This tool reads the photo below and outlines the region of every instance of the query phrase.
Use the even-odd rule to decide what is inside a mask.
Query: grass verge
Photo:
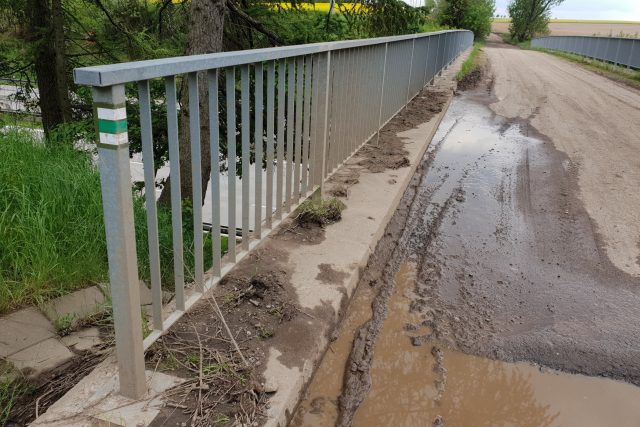
[[[477,61],[478,54],[485,45],[485,43],[481,41],[478,41],[474,43],[471,53],[468,58],[464,62],[461,67],[456,76],[457,81],[462,81],[466,77],[478,66]]]
[[[0,233],[0,314],[30,304],[38,304],[89,285],[109,281],[99,173],[89,155],[61,145],[45,145],[37,141],[27,131],[10,130],[0,133]],[[173,260],[171,214],[167,209],[158,206],[158,228],[160,240],[161,275],[164,289],[173,289]],[[134,199],[135,230],[140,278],[148,282],[150,276],[145,209],[143,198],[137,195]],[[192,280],[194,263],[193,248],[193,225],[189,209],[186,205],[183,213],[185,280]],[[211,237],[205,239],[205,269],[211,265]],[[226,238],[222,250],[226,251]]]

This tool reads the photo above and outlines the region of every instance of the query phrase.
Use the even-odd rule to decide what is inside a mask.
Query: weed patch
[[[472,50],[468,58],[464,62],[456,75],[456,79],[458,82],[462,82],[466,79],[473,73],[477,70],[480,65],[478,63],[478,56],[481,50],[485,46],[484,42],[475,42],[473,46]]]

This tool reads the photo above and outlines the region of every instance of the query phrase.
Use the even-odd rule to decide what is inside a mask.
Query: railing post
[[[116,343],[116,351],[119,373],[120,394],[130,398],[139,399],[146,393],[145,366],[144,362],[142,328],[134,222],[132,196],[132,189],[129,157],[124,84],[101,88],[93,87],[94,116],[99,137],[98,144],[98,151],[109,270],[109,275]]]

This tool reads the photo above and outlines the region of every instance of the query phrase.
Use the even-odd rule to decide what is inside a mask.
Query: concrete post
[[[120,394],[130,398],[139,399],[146,393],[146,385],[137,261],[133,210],[131,177],[128,148],[128,140],[124,84],[107,87],[93,87],[94,116],[99,137],[98,150],[105,227],[109,268],[109,275],[116,343],[116,351],[119,373]]]

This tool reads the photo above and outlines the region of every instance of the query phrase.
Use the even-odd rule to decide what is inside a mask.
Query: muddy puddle
[[[470,355],[447,349],[435,340],[427,345],[413,346],[410,339],[430,330],[427,326],[412,327],[421,322],[420,317],[406,309],[415,297],[416,266],[412,263],[403,263],[396,275],[396,288],[389,304],[389,313],[377,342],[371,372],[373,386],[367,398],[357,411],[352,424],[357,427],[380,426],[513,426],[526,427],[567,426],[594,427],[598,426],[637,427],[640,423],[640,389],[632,385],[607,379],[562,373],[527,363],[507,363]],[[325,357],[292,423],[296,426],[330,427],[335,425],[338,413],[337,400],[340,394],[345,362],[355,328],[371,314],[368,305],[372,296],[369,288],[362,288],[354,298],[352,309],[338,337]]]
[[[492,114],[478,93],[455,98],[425,157],[423,169],[407,191],[412,191],[405,225],[394,237],[399,243],[387,265],[386,284],[393,289],[382,328],[375,341],[373,361],[357,367],[368,371],[372,385],[351,421],[353,426],[640,426],[640,387],[601,376],[636,382],[638,327],[628,325],[640,325],[638,281],[616,271],[601,254],[592,224],[576,196],[575,167],[525,122],[507,122]],[[295,426],[334,426],[338,418],[340,397],[352,341],[359,327],[369,319],[377,289],[361,282],[339,330],[291,423]]]
[[[367,398],[356,414],[353,426],[425,426],[438,425],[438,419],[448,426],[509,426],[530,427],[557,426],[640,426],[640,389],[631,385],[605,379],[559,373],[526,363],[505,363],[448,350],[436,341],[417,347],[412,345],[409,338],[424,331],[407,332],[405,326],[421,321],[405,309],[415,297],[413,293],[416,277],[415,264],[402,264],[396,278],[396,290],[390,302],[389,314],[377,343],[375,357],[371,372],[373,386]]]

